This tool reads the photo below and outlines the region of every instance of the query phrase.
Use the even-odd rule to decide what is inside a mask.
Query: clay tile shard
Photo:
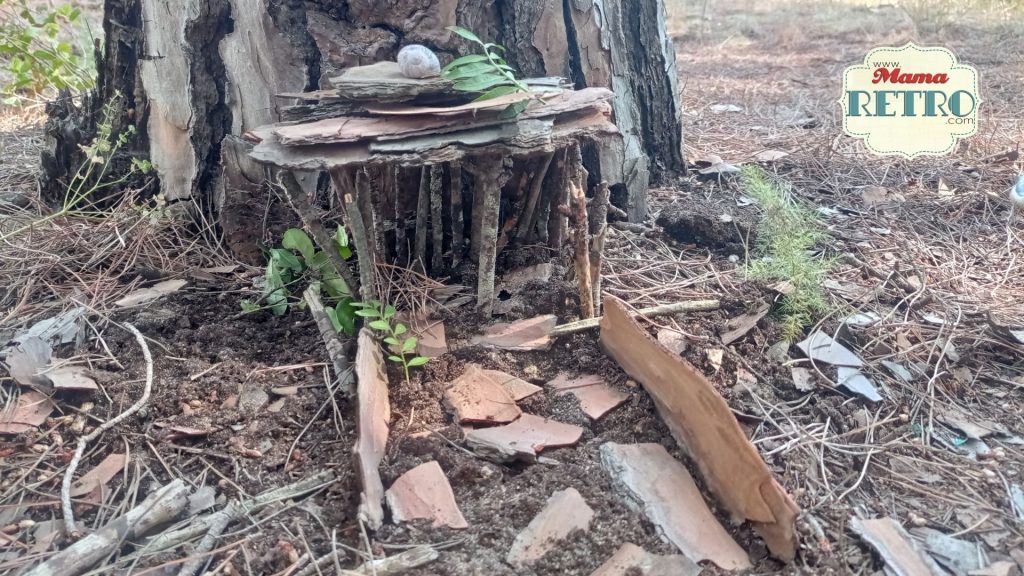
[[[472,339],[472,344],[502,349],[518,351],[545,350],[551,346],[550,334],[558,322],[555,315],[544,315],[511,323],[499,323],[487,328],[482,335],[477,336]]]
[[[938,565],[919,549],[899,523],[890,518],[866,520],[854,517],[850,525],[853,531],[858,534],[879,553],[889,569],[901,576],[928,576],[942,573]]]
[[[600,447],[601,463],[612,478],[615,485],[658,527],[662,534],[693,562],[708,560],[726,570],[746,569],[752,566],[746,553],[732,538],[710,511],[694,481],[686,469],[659,444],[626,445],[607,443]]]
[[[524,413],[518,420],[505,426],[472,430],[467,432],[465,437],[468,447],[485,458],[499,463],[517,461],[534,462],[538,453],[547,448],[554,448],[575,445],[580,439],[584,430],[580,427],[555,421]]]
[[[511,422],[520,416],[521,411],[508,391],[489,377],[478,366],[469,366],[462,376],[454,381],[444,394],[445,403],[454,411],[459,423],[483,423],[498,424]]]
[[[362,489],[358,514],[373,530],[379,529],[383,522],[383,507],[384,491],[378,468],[383,458],[389,433],[390,411],[387,375],[380,347],[368,329],[364,328],[360,331],[355,362],[355,373],[358,384],[357,391],[358,410],[357,415],[357,437],[354,449],[357,471]]]
[[[51,371],[46,374],[55,389],[60,390],[65,390],[88,391],[98,390],[98,385],[88,374],[86,368],[81,366],[65,366]]]
[[[681,555],[668,555],[664,556],[651,554],[635,544],[625,543],[617,550],[615,554],[590,575],[593,576],[697,576],[702,571],[702,567]]]
[[[452,489],[439,464],[434,460],[411,469],[396,480],[385,494],[388,506],[391,510],[394,521],[400,523],[418,519],[427,519],[432,521],[434,526],[447,526],[454,529],[464,529],[469,526],[456,503]]]
[[[731,319],[726,323],[721,338],[723,345],[728,345],[741,338],[755,326],[769,311],[770,305],[766,303],[762,303],[756,310]]]
[[[654,400],[659,413],[678,442],[687,447],[710,489],[734,517],[750,520],[774,556],[789,561],[795,558],[797,546],[795,522],[799,509],[773,477],[771,472],[745,434],[725,401],[710,381],[691,364],[660,345],[627,312],[620,300],[607,295],[604,302],[605,315],[600,323],[600,340],[605,350],[632,378],[641,383]]]
[[[614,389],[607,385],[600,376],[592,375],[587,375],[576,378],[569,378],[563,372],[547,384],[557,390],[559,395],[570,393],[576,396],[583,411],[591,418],[596,420],[628,400],[629,395]]]
[[[542,388],[519,378],[498,370],[483,369],[483,373],[497,383],[504,387],[511,397],[517,402],[540,392]]]
[[[568,488],[552,495],[544,508],[515,539],[506,557],[507,561],[517,567],[539,559],[575,530],[587,530],[594,515],[593,511],[575,488]]]
[[[438,357],[448,352],[444,321],[438,320],[430,320],[429,313],[415,316],[409,320],[409,329],[417,338],[416,353],[421,356],[432,358]]]
[[[70,493],[71,497],[79,497],[84,496],[104,486],[117,474],[123,469],[127,462],[128,458],[126,454],[119,454],[115,453],[109,455],[95,467],[81,477],[71,485]]]
[[[21,394],[18,398],[14,406],[0,413],[0,434],[19,434],[42,425],[53,409],[53,403],[44,395],[35,391],[29,391]]]

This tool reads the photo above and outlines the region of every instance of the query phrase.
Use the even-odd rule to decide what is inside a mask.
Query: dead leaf
[[[864,186],[861,190],[861,196],[862,200],[867,207],[875,207],[887,202],[889,193],[888,189],[880,186],[868,185],[870,186]]]
[[[765,150],[760,152],[759,152],[753,156],[754,160],[760,162],[774,162],[789,155],[789,153],[779,150]]]
[[[134,291],[114,303],[116,306],[124,308],[139,305],[156,299],[167,294],[177,291],[187,285],[187,280],[167,280],[146,288],[142,288]]]
[[[727,321],[724,327],[724,332],[721,337],[723,345],[728,345],[741,338],[755,326],[761,319],[765,317],[770,309],[770,305],[766,303],[761,303],[755,310],[733,318]]]
[[[29,391],[21,394],[13,407],[0,413],[0,434],[19,434],[42,425],[53,410],[53,405],[47,396],[35,391]]]
[[[84,496],[104,486],[116,475],[124,468],[127,463],[128,459],[126,454],[113,453],[109,455],[96,466],[73,483],[72,482],[70,494],[73,498]]]
[[[708,359],[714,369],[717,373],[720,369],[722,364],[724,351],[721,349],[707,349],[706,354]]]
[[[43,372],[50,366],[52,355],[52,347],[40,337],[29,337],[16,346],[9,352],[6,360],[8,364],[11,377],[20,384],[27,386],[35,386],[50,387],[50,380]]]

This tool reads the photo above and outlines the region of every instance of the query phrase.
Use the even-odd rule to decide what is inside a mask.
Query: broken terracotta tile
[[[795,558],[797,546],[795,522],[799,509],[778,483],[737,422],[728,405],[708,379],[688,362],[659,345],[628,313],[619,299],[606,295],[604,305],[605,314],[600,324],[600,338],[603,348],[633,378],[641,383],[654,400],[659,413],[678,442],[687,447],[712,492],[716,494],[726,509],[736,517],[750,520],[774,556],[788,561]]]
[[[980,440],[986,437],[994,434],[1001,435],[1010,435],[1010,431],[1004,425],[988,420],[969,416],[961,411],[953,409],[941,409],[938,414],[938,419],[945,424],[960,430],[969,438]]]
[[[550,262],[518,268],[504,274],[496,287],[496,292],[505,291],[510,293],[514,293],[531,281],[537,281],[546,282],[549,280],[553,270],[553,266]]]
[[[1007,561],[1004,560],[995,562],[986,567],[968,572],[968,576],[1020,576],[1020,570],[1015,562]]]
[[[484,374],[491,378],[494,381],[504,387],[511,397],[517,402],[540,392],[542,388],[519,378],[498,370],[482,369]]]
[[[550,334],[558,322],[555,315],[544,315],[511,323],[501,323],[488,327],[482,335],[477,336],[472,339],[472,344],[502,349],[518,351],[545,350],[550,347],[551,341]]]
[[[721,335],[722,344],[726,346],[741,338],[749,332],[767,314],[770,309],[770,305],[766,303],[761,303],[758,308],[748,313],[733,318],[727,321]]]
[[[448,352],[444,321],[438,320],[431,320],[431,310],[426,310],[421,313],[406,320],[409,330],[417,339],[416,354],[422,356],[430,358],[436,358]]]
[[[0,434],[19,434],[42,425],[53,409],[53,403],[44,395],[35,391],[28,391],[21,394],[13,407],[0,413]]]
[[[682,555],[653,555],[633,543],[626,543],[621,546],[615,554],[590,575],[593,576],[698,576],[703,568]]]
[[[657,341],[675,354],[682,354],[686,349],[688,345],[686,338],[677,331],[665,328],[661,328],[657,334]]]
[[[86,368],[82,366],[65,366],[45,373],[55,389],[60,390],[89,391],[98,390],[98,384],[89,376]]]
[[[569,378],[565,373],[560,373],[547,385],[558,391],[558,395],[570,393],[577,397],[581,408],[590,418],[597,420],[609,411],[628,401],[629,395],[609,387],[600,376],[592,375],[586,375],[576,378]]]
[[[593,517],[594,513],[576,489],[570,487],[554,494],[548,499],[544,508],[515,539],[506,557],[507,561],[517,567],[539,559],[575,530],[587,530]]]
[[[927,576],[943,573],[937,564],[928,556],[922,552],[898,522],[888,517],[876,519],[865,520],[855,517],[850,522],[851,529],[873,548],[877,551],[890,570],[902,576]]]
[[[688,471],[658,443],[627,445],[607,443],[600,447],[601,464],[612,478],[614,483],[645,515],[654,524],[659,527],[661,534],[694,563],[708,560],[726,570],[738,570],[752,567],[748,555],[732,538],[713,515]]]
[[[462,375],[456,379],[444,393],[445,403],[454,411],[459,423],[473,423],[498,424],[511,422],[520,416],[521,411],[508,391],[490,378],[478,366],[470,365]]]
[[[357,437],[354,449],[357,471],[362,489],[358,514],[371,529],[378,530],[383,523],[383,508],[384,490],[379,471],[379,465],[383,458],[389,434],[390,411],[387,374],[381,349],[369,329],[363,327],[359,334],[355,365],[355,373],[357,381]]]
[[[104,486],[116,475],[122,470],[127,463],[128,458],[126,454],[119,454],[115,453],[109,455],[97,465],[71,484],[70,496],[76,498],[91,495],[87,500],[95,503],[99,503]]]
[[[468,447],[485,458],[500,463],[514,461],[534,462],[538,453],[546,449],[575,445],[581,438],[583,431],[580,427],[555,421],[525,413],[513,423],[503,426],[470,430],[465,437]]]
[[[388,506],[391,510],[394,521],[400,523],[418,519],[432,520],[434,526],[447,526],[454,529],[464,529],[469,526],[457,505],[449,482],[437,461],[430,461],[413,468],[398,478],[387,491],[385,495]]]

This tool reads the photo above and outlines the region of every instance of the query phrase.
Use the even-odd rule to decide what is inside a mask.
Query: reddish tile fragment
[[[599,419],[609,411],[628,401],[629,395],[614,389],[607,385],[600,376],[592,375],[586,375],[576,378],[569,378],[563,372],[547,384],[557,390],[559,395],[570,393],[576,396],[583,411],[591,418],[595,420]]]
[[[515,539],[506,557],[507,561],[515,566],[519,566],[538,560],[555,547],[562,540],[575,530],[587,530],[593,517],[594,512],[575,488],[568,488],[552,495],[544,508]]]
[[[400,523],[418,519],[432,520],[434,526],[447,526],[454,529],[466,529],[468,525],[457,504],[450,484],[437,461],[430,461],[413,468],[397,479],[387,491],[385,495],[388,506],[396,523]]]
[[[511,422],[520,416],[521,411],[505,388],[490,378],[478,366],[470,365],[462,375],[456,379],[444,393],[445,402],[455,413],[459,423],[481,423],[498,424]]]
[[[538,453],[545,449],[568,446],[578,443],[584,430],[580,427],[555,421],[524,413],[518,420],[505,426],[472,430],[466,433],[466,441],[469,448],[488,459],[498,462],[522,461],[534,462]]]

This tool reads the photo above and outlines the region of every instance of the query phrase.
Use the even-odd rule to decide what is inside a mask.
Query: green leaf
[[[486,91],[498,85],[506,84],[510,82],[504,75],[494,73],[490,74],[486,74],[457,82],[453,86],[454,89],[467,92],[481,92]]]
[[[315,251],[312,241],[309,237],[303,230],[295,228],[290,228],[284,234],[282,240],[282,246],[287,249],[294,250],[300,253],[307,264],[313,259]]]
[[[271,259],[267,267],[265,279],[265,298],[273,313],[280,316],[285,314],[287,310],[287,297],[288,293],[278,268],[276,260]]]
[[[446,28],[452,32],[466,39],[479,44],[483,45],[482,40],[475,34],[469,30],[465,28],[458,26],[450,26]]]
[[[506,95],[516,93],[520,91],[519,87],[514,85],[508,84],[510,85],[504,85],[498,86],[481,95],[474,100],[474,102],[479,102],[484,101]]]
[[[362,317],[369,318],[379,318],[380,314],[378,310],[370,309],[360,309],[355,311],[355,315]]]
[[[389,355],[388,358],[390,361],[402,364],[404,365],[405,363],[404,359],[398,356],[394,355]]]
[[[339,321],[336,310],[334,308],[326,307],[325,312],[330,320],[333,327],[336,332],[342,332],[343,328]]]
[[[418,342],[418,338],[412,336],[404,340],[401,349],[403,353],[408,353],[415,349]]]
[[[407,332],[407,328],[405,324],[401,323],[397,323],[394,327],[393,333],[397,336]]]
[[[389,336],[383,339],[383,342],[392,346],[398,346],[399,344],[398,340],[394,337]]]
[[[368,326],[373,329],[386,332],[390,332],[390,327],[389,323],[384,320],[375,320],[370,322],[369,322]]]
[[[485,54],[469,54],[455,59],[442,69],[442,73],[445,75],[458,69],[464,68],[482,63],[487,63],[486,65],[488,69],[492,68],[489,60]]]
[[[388,319],[394,317],[396,313],[396,309],[390,305],[384,306],[383,314],[383,318]]]
[[[296,273],[300,273],[303,271],[304,267],[303,263],[292,253],[288,250],[275,248],[271,250],[271,262],[276,262],[281,267],[295,271]]]
[[[416,356],[407,362],[406,366],[410,367],[414,367],[421,366],[427,364],[430,360],[430,358],[421,356]]]
[[[353,306],[354,302],[351,298],[344,298],[336,304],[335,311],[338,321],[344,333],[350,336],[355,335],[355,330],[356,310]]]
[[[498,116],[499,119],[509,119],[514,118],[523,112],[531,102],[528,100],[518,102],[514,102],[501,111]]]
[[[240,303],[241,310],[245,313],[251,313],[255,312],[259,310],[259,306],[251,300],[247,299],[243,299]]]
[[[339,247],[349,247],[349,238],[346,231],[343,226],[339,224],[337,227],[334,239]]]

